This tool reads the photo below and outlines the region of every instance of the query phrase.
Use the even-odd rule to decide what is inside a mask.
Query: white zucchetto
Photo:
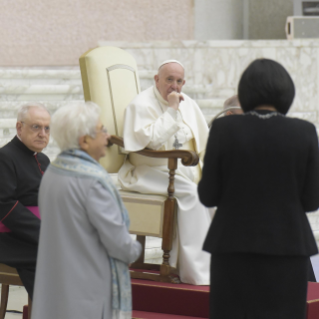
[[[185,69],[182,63],[177,60],[173,60],[174,59],[170,60],[167,60],[163,62],[159,65],[158,70],[164,65],[170,63],[177,63],[183,67],[183,69]]]

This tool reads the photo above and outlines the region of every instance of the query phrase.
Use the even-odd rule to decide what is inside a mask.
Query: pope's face
[[[156,87],[160,93],[164,100],[168,101],[167,97],[171,92],[175,91],[179,93],[182,91],[182,88],[185,83],[184,76],[184,69],[180,64],[172,62],[174,63],[169,63],[162,66],[159,71],[157,75],[156,74],[154,78]]]
[[[50,133],[50,116],[48,112],[44,109],[33,107],[29,109],[29,110],[25,117],[22,121],[18,121],[16,125],[18,135],[23,143],[31,150],[35,152],[41,152],[47,145],[49,141]]]

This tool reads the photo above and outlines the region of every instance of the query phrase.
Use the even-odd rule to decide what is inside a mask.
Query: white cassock
[[[137,151],[146,147],[158,150],[169,150],[174,149],[173,143],[177,141],[183,145],[180,149],[194,150],[199,154],[204,153],[208,135],[208,127],[201,111],[195,101],[183,93],[184,100],[180,104],[178,112],[169,106],[154,86],[140,93],[129,105],[126,110],[123,136],[126,151]],[[194,167],[185,167],[179,162],[175,177],[175,194],[178,204],[177,222],[178,226],[171,253],[170,264],[178,269],[181,282],[199,285],[209,285],[209,275],[210,255],[201,249],[211,221],[210,212],[199,201],[197,193],[197,184],[201,175],[201,164]],[[142,193],[167,195],[168,175],[167,159],[156,159],[130,153],[118,174],[119,181],[123,189],[134,191]]]

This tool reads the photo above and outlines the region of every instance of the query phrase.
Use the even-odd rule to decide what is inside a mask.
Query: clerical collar
[[[166,106],[168,106],[168,101],[165,100],[162,96],[154,84],[153,89],[154,89],[154,93],[156,97],[159,101],[161,103],[165,105]]]
[[[35,152],[31,150],[26,146],[25,145],[21,140],[21,138],[17,135],[12,139],[12,143],[27,153],[33,156],[38,154],[36,153],[38,152]]]

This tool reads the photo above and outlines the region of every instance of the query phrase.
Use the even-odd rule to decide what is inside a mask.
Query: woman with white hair
[[[40,236],[32,319],[53,319],[64,318],[73,319],[88,318],[92,319],[131,318],[131,285],[128,267],[140,254],[141,248],[139,243],[131,239],[128,231],[129,221],[128,214],[110,177],[97,161],[103,156],[110,137],[100,120],[100,108],[92,102],[86,102],[60,108],[52,117],[51,134],[62,151],[46,171],[41,184],[39,194],[39,205],[42,221]]]

